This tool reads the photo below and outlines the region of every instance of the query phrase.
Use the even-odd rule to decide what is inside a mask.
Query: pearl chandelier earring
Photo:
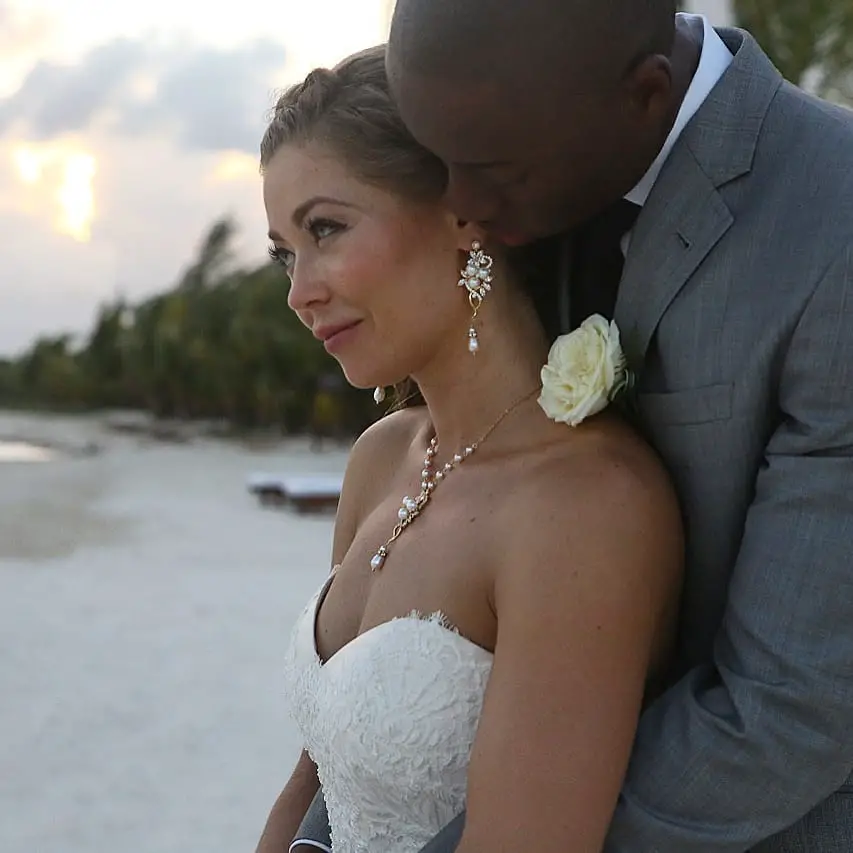
[[[468,334],[468,349],[472,355],[477,353],[479,349],[479,339],[475,324],[481,304],[490,290],[493,279],[491,273],[493,258],[483,251],[480,242],[475,239],[472,244],[466,265],[462,271],[457,286],[466,288],[472,313]]]

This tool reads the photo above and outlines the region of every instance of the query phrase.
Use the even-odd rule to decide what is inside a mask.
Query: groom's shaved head
[[[390,54],[393,66],[436,77],[467,75],[473,80],[499,80],[508,74],[523,79],[570,69],[619,75],[646,54],[669,54],[674,36],[675,0],[397,0],[390,37]]]
[[[413,136],[443,160],[449,169],[448,200],[459,218],[478,221],[509,243],[522,242],[574,226],[628,192],[652,163],[678,110],[673,68],[689,81],[693,38],[689,21],[676,23],[675,0],[397,0],[388,44],[387,65],[389,84],[401,115]]]

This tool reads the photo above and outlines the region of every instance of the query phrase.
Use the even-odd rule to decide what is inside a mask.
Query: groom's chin
[[[536,241],[538,237],[525,232],[513,230],[489,229],[489,235],[496,241],[509,248],[514,248],[526,245]]]
[[[531,245],[540,241],[557,236],[566,230],[562,227],[540,227],[535,229],[531,228],[526,230],[508,230],[494,229],[489,231],[490,236],[508,248],[518,248]]]

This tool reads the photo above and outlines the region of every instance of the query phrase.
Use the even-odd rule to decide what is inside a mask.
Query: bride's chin
[[[341,369],[348,384],[354,388],[361,390],[372,390],[378,387],[390,387],[400,380],[395,380],[388,382],[384,382],[376,378],[380,374],[374,370],[363,370],[347,369],[346,365],[341,363]]]
[[[377,364],[374,360],[368,364],[367,360],[359,362],[355,359],[337,359],[342,372],[348,384],[354,388],[362,390],[372,390],[378,387],[390,387],[403,381],[405,377],[400,377],[395,369],[388,370],[388,365]]]

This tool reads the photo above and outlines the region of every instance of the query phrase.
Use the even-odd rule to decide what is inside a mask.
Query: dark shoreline
[[[247,428],[222,419],[159,418],[145,411],[121,410],[67,410],[0,406],[0,419],[5,414],[13,418],[32,418],[35,423],[56,419],[89,423],[100,436],[94,435],[91,439],[76,442],[45,435],[43,430],[16,425],[4,430],[0,424],[0,442],[25,444],[67,457],[84,457],[96,455],[104,449],[100,437],[114,436],[166,444],[184,444],[207,440],[234,442],[251,448],[266,449],[292,442],[309,442],[325,449],[347,449],[357,436],[318,436],[307,433],[289,433],[275,427]]]

